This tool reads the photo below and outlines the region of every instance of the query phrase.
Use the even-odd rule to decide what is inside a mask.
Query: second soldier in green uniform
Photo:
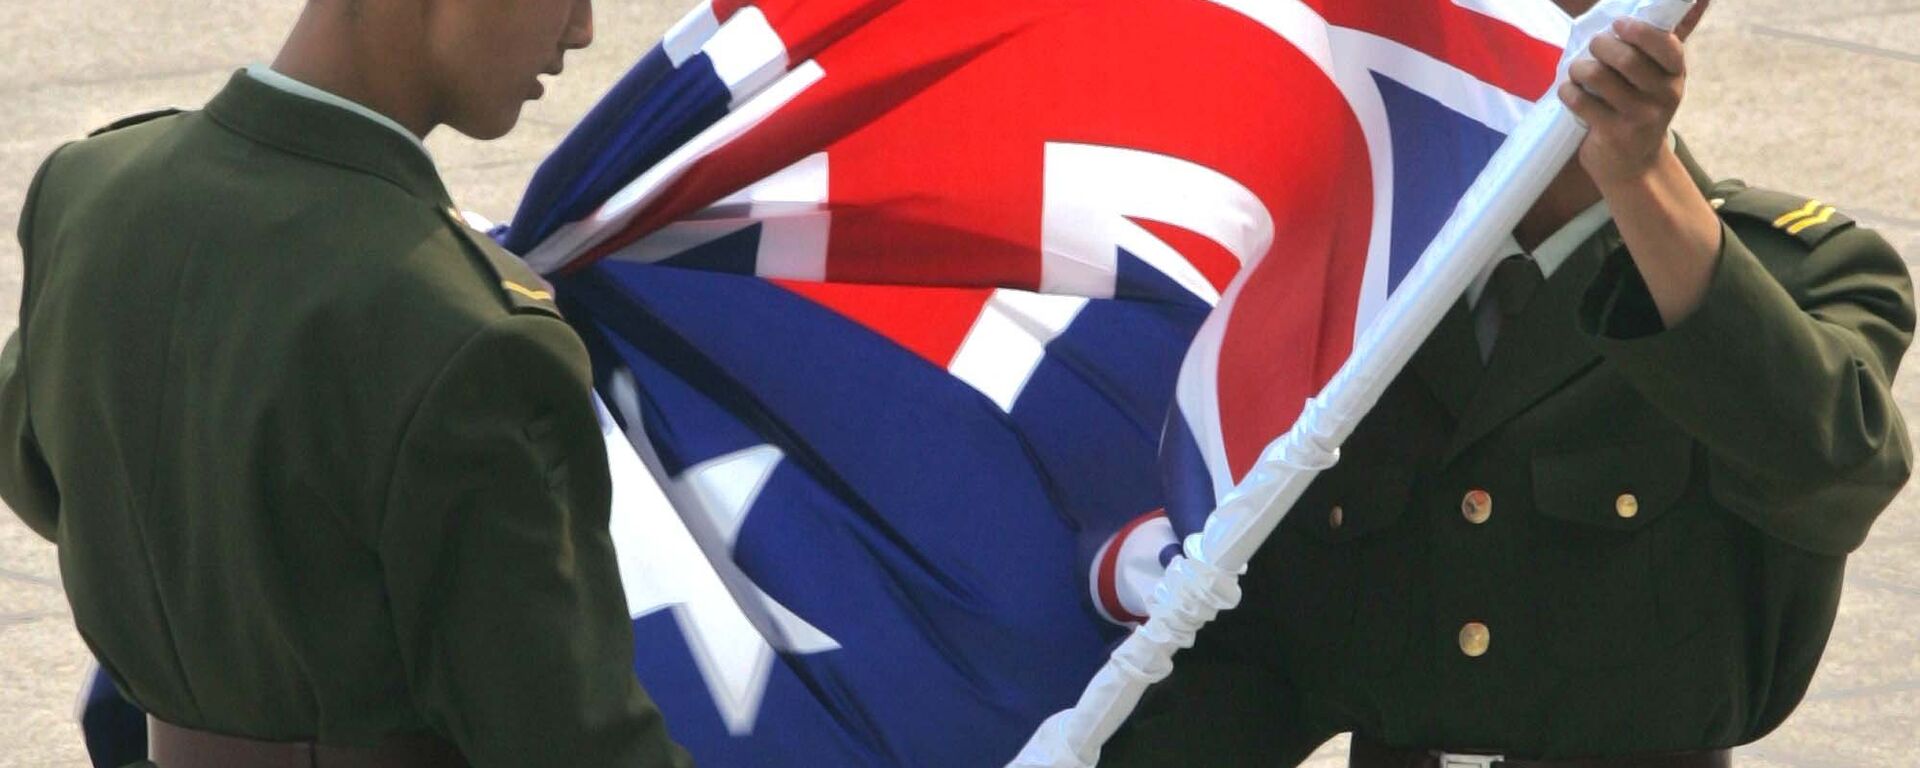
[[[1667,132],[1681,98],[1685,67],[1679,38],[1633,23],[1599,39],[1559,94],[1593,129],[1580,154],[1515,232],[1528,254],[1502,262],[1447,316],[1347,442],[1341,463],[1313,484],[1248,569],[1243,603],[1208,628],[1110,745],[1103,765],[1293,766],[1334,733],[1352,731],[1354,768],[1702,768],[1728,765],[1729,747],[1754,741],[1782,723],[1804,695],[1834,623],[1846,557],[1907,479],[1913,455],[1891,382],[1916,323],[1907,267],[1883,239],[1819,201],[1709,179]],[[1592,0],[1562,0],[1575,13]]]

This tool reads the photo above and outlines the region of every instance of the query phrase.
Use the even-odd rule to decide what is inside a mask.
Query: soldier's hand
[[[1570,65],[1569,80],[1560,87],[1559,96],[1570,110],[1591,128],[1580,149],[1579,158],[1584,168],[1604,188],[1609,181],[1634,178],[1650,170],[1668,148],[1669,128],[1685,93],[1686,65],[1681,37],[1635,19],[1620,19],[1609,32],[1597,35],[1591,43],[1590,54]]]

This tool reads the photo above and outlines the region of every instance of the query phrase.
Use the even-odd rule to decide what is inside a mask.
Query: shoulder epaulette
[[[1722,182],[1710,191],[1709,201],[1723,217],[1739,217],[1761,223],[1802,241],[1809,247],[1815,247],[1833,235],[1855,224],[1854,220],[1838,212],[1836,208],[1819,200],[1793,194],[1749,187],[1738,180]]]
[[[177,108],[166,108],[132,115],[118,119],[87,134],[89,138],[181,113],[184,111]]]
[[[502,248],[489,237],[471,227],[457,211],[449,207],[441,210],[442,219],[480,256],[507,305],[516,313],[533,312],[561,318],[551,287],[528,267],[521,259]]]

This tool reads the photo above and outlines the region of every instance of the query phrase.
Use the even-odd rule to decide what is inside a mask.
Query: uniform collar
[[[285,92],[341,108],[362,116],[394,131],[403,136],[423,153],[428,151],[420,138],[391,118],[360,103],[298,80],[279,72],[264,64],[254,64],[245,69],[246,75],[261,83]]]
[[[207,105],[206,114],[217,123],[252,140],[304,158],[365,173],[393,183],[413,195],[442,206],[450,205],[450,197],[431,159],[413,135],[359,105],[317,89],[311,89],[332,99],[318,98],[270,84],[244,70],[235,73],[227,85]]]
[[[1578,298],[1590,289],[1608,258],[1625,258],[1621,235],[1609,216],[1576,243],[1520,315],[1504,327],[1491,359],[1481,366],[1465,301],[1459,301],[1416,355],[1410,366],[1458,421],[1444,458],[1449,462],[1533,404],[1549,396],[1602,361],[1598,348],[1589,343],[1577,323]],[[1705,196],[1713,183],[1677,136],[1672,147],[1697,186]],[[1571,225],[1554,236],[1572,237]]]
[[[1550,279],[1575,251],[1612,221],[1610,209],[1603,199],[1581,212],[1545,240],[1530,254],[1510,235],[1503,246],[1502,257],[1519,255],[1531,257],[1545,279]],[[1476,306],[1490,279],[1493,270],[1504,258],[1496,258],[1488,263],[1467,290],[1466,296],[1469,307]]]
[[[1545,240],[1530,254],[1510,235],[1503,245],[1501,256],[1488,262],[1467,290],[1466,296],[1468,307],[1476,306],[1494,270],[1505,257],[1523,255],[1531,257],[1545,279],[1551,279],[1555,273],[1580,247],[1597,234],[1612,221],[1610,209],[1604,198],[1578,214]],[[1676,134],[1669,133],[1669,146],[1682,156],[1684,164],[1704,190],[1711,184],[1700,180],[1702,175]]]

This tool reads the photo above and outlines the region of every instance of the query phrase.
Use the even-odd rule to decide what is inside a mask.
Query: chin
[[[485,141],[501,138],[507,134],[516,126],[521,114],[522,102],[515,102],[511,108],[492,111],[464,116],[459,119],[448,121],[447,125],[460,133],[477,140]]]

